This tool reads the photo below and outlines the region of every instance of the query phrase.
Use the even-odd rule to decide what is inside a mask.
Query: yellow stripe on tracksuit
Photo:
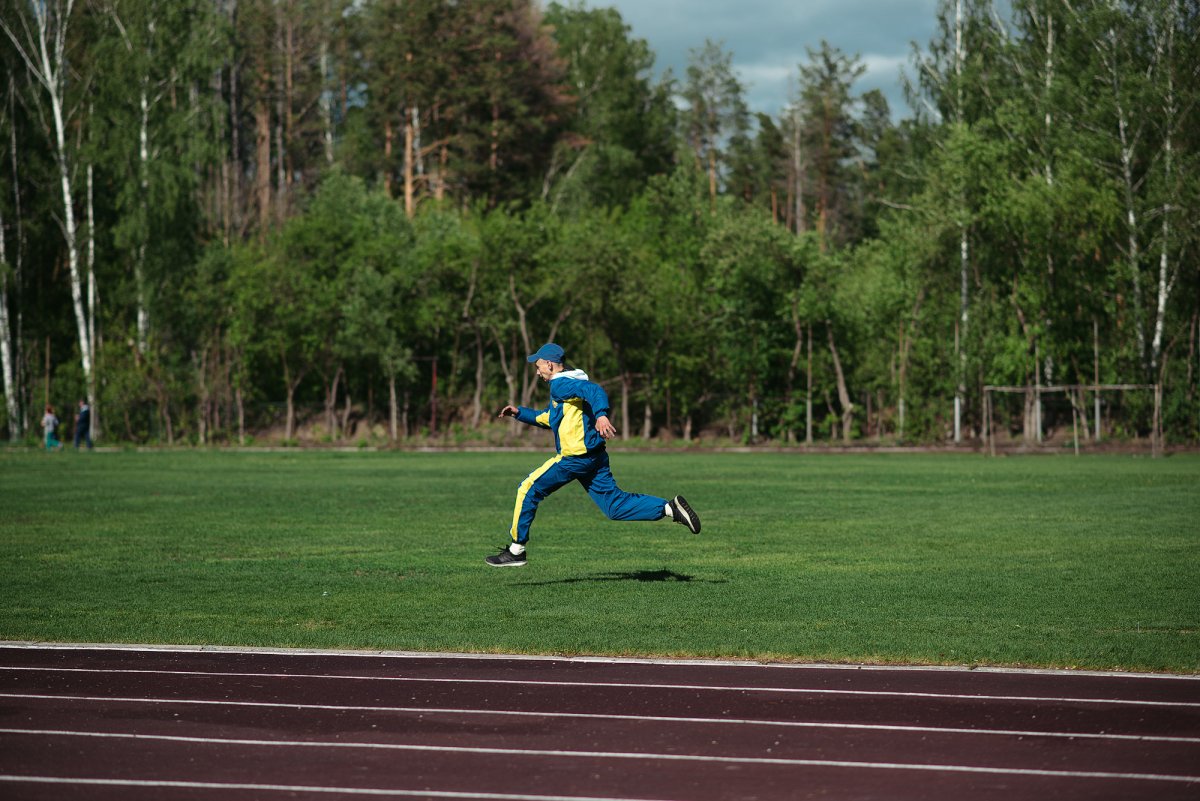
[[[562,414],[558,429],[559,446],[561,454],[565,456],[581,456],[587,454],[588,450],[585,441],[585,423],[582,398],[572,398],[562,402]]]
[[[510,530],[510,535],[513,541],[517,542],[517,534],[518,524],[523,505],[526,497],[535,482],[553,466],[562,460],[562,454],[557,454],[531,473],[519,486],[516,497],[513,520]]]

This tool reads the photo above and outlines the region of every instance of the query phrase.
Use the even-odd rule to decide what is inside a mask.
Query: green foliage
[[[77,394],[83,378],[77,319],[95,306],[100,433],[141,442],[349,442],[377,438],[386,421],[425,437],[527,440],[486,430],[487,409],[542,399],[524,356],[551,337],[609,390],[623,437],[741,441],[848,435],[848,442],[944,441],[958,400],[965,443],[981,443],[985,386],[999,384],[1161,383],[1167,440],[1196,442],[1200,335],[1197,204],[1197,16],[1177,0],[1130,4],[1017,2],[1004,20],[983,0],[939,3],[935,38],[913,52],[912,118],[895,123],[881,93],[860,91],[864,60],[824,41],[808,49],[789,109],[751,120],[732,54],[712,40],[696,50],[686,75],[653,77],[654,55],[616,10],[552,2],[543,14],[528,0],[241,1],[238,5],[127,0],[75,6],[67,40],[68,178],[74,182],[78,293],[68,277],[58,156],[43,93],[8,34],[0,39],[0,61],[11,80],[0,89],[0,226],[12,372],[4,424],[17,440],[41,401]],[[1151,392],[1106,401],[1106,433],[1148,434]],[[1071,415],[1048,411],[1043,435],[1061,440]],[[1003,407],[1000,430],[1022,430],[1021,410]],[[3,11],[12,28],[37,5]]]
[[[586,214],[593,209],[627,206],[651,176],[669,170],[675,111],[670,101],[670,84],[651,85],[650,74],[655,59],[645,40],[630,38],[630,28],[614,8],[588,9],[579,2],[570,6],[551,2],[545,16],[566,66],[566,80],[577,107],[569,135],[558,144],[548,178],[555,183],[550,193],[556,207]]]

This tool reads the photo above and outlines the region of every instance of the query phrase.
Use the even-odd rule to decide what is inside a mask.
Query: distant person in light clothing
[[[54,413],[53,407],[48,404],[45,407],[45,413],[42,422],[44,437],[45,447],[47,451],[51,451],[60,450],[63,446],[56,436],[56,431],[60,422]]]

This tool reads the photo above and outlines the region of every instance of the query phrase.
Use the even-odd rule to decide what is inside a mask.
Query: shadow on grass
[[[542,586],[563,584],[621,581],[652,582],[686,582],[709,583],[725,583],[726,580],[698,579],[691,575],[677,573],[666,569],[659,570],[645,570],[621,572],[610,572],[550,581],[534,582],[523,582],[528,586]]]

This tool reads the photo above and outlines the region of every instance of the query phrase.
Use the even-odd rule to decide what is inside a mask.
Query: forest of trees
[[[505,403],[544,404],[524,356],[551,339],[607,388],[622,437],[749,442],[982,442],[991,417],[1001,442],[1035,442],[1074,429],[1082,440],[1144,438],[1156,424],[1177,445],[1200,441],[1199,7],[1183,0],[1015,0],[1000,14],[991,0],[941,0],[933,40],[913,45],[906,89],[911,109],[895,114],[879,91],[859,92],[863,60],[829,42],[812,42],[780,116],[750,113],[729,52],[717,42],[697,43],[685,75],[655,75],[653,54],[614,10],[524,0],[11,0],[0,10],[0,345],[4,393],[0,424],[10,443],[37,441],[43,404],[53,403],[65,419],[79,397],[91,400],[99,442],[223,444],[303,441],[375,444],[516,436],[491,419]],[[1098,384],[1160,388],[1095,391]]]

